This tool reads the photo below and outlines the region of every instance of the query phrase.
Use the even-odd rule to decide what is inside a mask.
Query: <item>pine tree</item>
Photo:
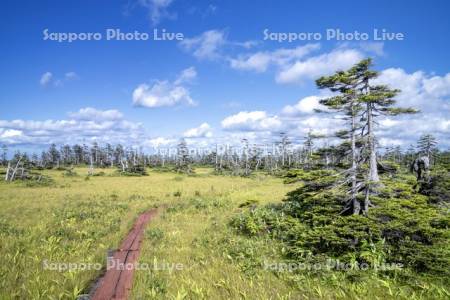
[[[1,164],[4,166],[8,165],[7,164],[7,159],[8,147],[4,144],[3,144],[1,149],[2,151],[0,159],[1,160]]]
[[[60,152],[57,149],[55,144],[51,144],[50,149],[49,147],[48,153],[51,165],[52,165],[52,167],[56,166],[59,167],[60,156]]]
[[[83,161],[83,150],[82,146],[76,144],[72,146],[72,152],[74,156],[74,163],[77,165],[82,163]]]
[[[392,89],[385,85],[371,85],[371,81],[378,76],[378,72],[371,70],[372,65],[372,61],[369,57],[368,59],[363,60],[353,67],[355,78],[360,82],[359,86],[358,101],[365,105],[362,115],[362,121],[365,123],[362,130],[362,134],[366,139],[366,148],[368,153],[369,169],[367,176],[366,193],[364,204],[364,211],[368,212],[368,207],[370,204],[369,196],[371,192],[371,188],[378,186],[380,181],[377,166],[376,139],[374,129],[375,119],[380,116],[396,116],[402,114],[408,114],[417,113],[417,110],[410,108],[400,108],[394,106],[396,102],[394,98],[401,91],[396,89]]]
[[[427,156],[430,162],[432,161],[433,155],[433,154],[437,148],[437,143],[436,139],[433,135],[429,134],[425,134],[420,137],[420,138],[417,145],[417,148],[420,153]]]
[[[341,131],[336,135],[350,141],[350,147],[351,167],[347,172],[349,175],[351,185],[350,200],[344,210],[348,210],[352,207],[353,214],[359,214],[360,212],[367,216],[370,204],[369,196],[372,188],[378,186],[380,180],[378,174],[376,144],[376,138],[374,132],[375,119],[380,116],[385,115],[394,116],[407,113],[416,113],[416,110],[409,108],[402,108],[394,107],[395,102],[394,98],[400,91],[388,87],[384,85],[372,85],[371,80],[375,79],[379,74],[371,69],[373,61],[369,58],[361,61],[347,71],[339,71],[335,74],[331,76],[319,78],[316,83],[319,88],[326,88],[338,94],[330,98],[321,100],[320,103],[332,111],[335,111],[344,116],[344,120],[348,122],[348,130]],[[361,187],[361,183],[357,182],[359,165],[363,160],[368,161],[369,168],[366,177],[365,189],[366,194],[362,208],[357,200],[357,194]],[[360,132],[362,139],[357,138],[357,132]]]
[[[177,161],[176,168],[177,172],[190,173],[191,171],[190,161],[189,152],[186,141],[182,138],[177,146]]]
[[[357,93],[356,89],[359,83],[357,73],[357,69],[353,68],[347,71],[339,71],[333,75],[319,78],[316,82],[317,86],[322,89],[326,88],[338,94],[329,98],[320,100],[320,103],[329,109],[340,114],[347,123],[348,129],[335,133],[338,137],[347,141],[350,140],[350,149],[344,154],[349,154],[351,161],[351,167],[345,172],[346,178],[346,183],[348,180],[351,186],[350,191],[350,198],[344,210],[345,211],[351,209],[353,214],[359,214],[361,210],[361,205],[357,199],[357,195],[360,185],[357,181],[358,161],[358,150],[356,146],[357,140],[357,131],[360,127],[357,119],[358,115],[362,109],[362,107],[357,98]]]
[[[397,116],[395,115],[416,113],[417,110],[410,108],[402,108],[394,107],[396,101],[393,99],[401,90],[392,89],[385,85],[371,85],[370,81],[378,77],[379,73],[370,69],[373,65],[372,60],[369,58],[358,63],[354,68],[356,77],[360,81],[359,92],[359,101],[365,105],[365,108],[362,115],[362,119],[365,124],[363,128],[363,135],[366,137],[369,162],[369,168],[368,181],[376,184],[380,181],[379,179],[377,165],[377,159],[374,130],[375,119],[382,115]]]

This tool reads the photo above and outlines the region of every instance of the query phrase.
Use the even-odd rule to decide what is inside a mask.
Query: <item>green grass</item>
[[[284,184],[282,179],[259,174],[249,178],[212,175],[212,169],[197,168],[195,174],[190,176],[168,172],[149,171],[149,176],[132,177],[119,175],[112,170],[95,170],[100,176],[86,177],[87,169],[77,167],[75,176],[64,176],[64,171],[44,171],[45,175],[51,176],[53,181],[43,186],[20,182],[10,183],[0,182],[0,254],[3,259],[0,269],[0,299],[73,299],[89,290],[91,283],[104,271],[100,270],[78,270],[63,272],[43,269],[43,261],[100,263],[104,268],[106,251],[117,247],[139,214],[150,208],[164,205],[164,209],[147,227],[139,261],[157,269],[136,270],[132,291],[132,299],[397,299],[448,298],[448,291],[441,286],[420,281],[421,286],[413,290],[409,285],[371,273],[355,273],[354,277],[336,272],[278,272],[264,269],[265,262],[286,262],[286,250],[283,243],[263,234],[248,236],[240,234],[230,224],[231,220],[243,211],[273,203],[280,203],[288,192],[298,187],[302,183]]]
[[[201,233],[209,226],[209,222],[215,218],[223,229],[227,217],[238,204],[252,198],[258,199],[264,202],[277,201],[291,188],[283,185],[280,180],[261,175],[251,179],[210,175],[211,169],[196,169],[196,176],[188,176],[172,173],[150,172],[149,176],[136,177],[116,176],[112,170],[106,169],[104,176],[93,176],[86,179],[87,169],[74,169],[78,176],[64,176],[64,171],[44,171],[45,175],[51,176],[55,181],[50,185],[39,186],[18,182],[10,183],[0,182],[0,254],[3,259],[0,269],[0,298],[31,299],[72,299],[88,290],[90,285],[102,271],[94,270],[76,270],[68,272],[60,272],[52,270],[44,270],[43,260],[51,262],[105,263],[105,256],[107,249],[115,249],[126,234],[137,215],[141,212],[164,203],[172,207],[157,220],[150,228],[158,224],[165,233],[164,237],[171,237],[178,241],[180,248],[164,249],[159,244],[154,248],[149,248],[150,239],[145,239],[142,260],[153,259],[153,254],[147,252],[159,249],[167,254],[164,259],[169,262],[176,262],[189,253],[192,239],[201,237]],[[141,284],[148,274],[136,274],[136,286],[133,291],[137,295],[146,293],[147,288]],[[185,277],[201,285],[201,279],[189,275],[189,271],[183,271]],[[212,204],[197,213],[198,207],[204,206],[201,199],[208,199]],[[176,295],[181,291],[181,287],[169,285],[170,293]],[[216,203],[223,207],[227,206],[231,210],[215,209]],[[185,204],[194,207],[191,214],[184,208]],[[180,215],[179,223],[172,217]],[[168,227],[172,226],[174,231],[166,232]]]
[[[149,265],[165,265],[182,264],[183,270],[158,270],[137,272],[134,280],[133,299],[184,299],[278,299],[294,294],[294,289],[283,280],[257,266],[255,273],[246,271],[239,257],[233,257],[232,248],[242,242],[242,238],[233,234],[228,225],[229,219],[238,211],[240,205],[250,199],[263,203],[279,201],[291,187],[282,185],[281,180],[268,177],[249,179],[226,177],[213,177],[204,182],[218,180],[214,189],[200,189],[201,195],[187,195],[180,203],[175,203],[164,212],[159,219],[151,223],[147,230],[140,261]],[[261,247],[271,248],[270,244],[259,243]],[[198,179],[187,178],[194,185]]]

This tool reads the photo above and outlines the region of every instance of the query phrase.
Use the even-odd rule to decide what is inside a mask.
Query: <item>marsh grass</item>
[[[72,299],[88,290],[92,283],[104,270],[78,270],[62,272],[51,270],[44,270],[43,262],[68,262],[99,263],[105,266],[105,256],[108,249],[115,249],[131,227],[136,216],[150,208],[166,203],[181,216],[178,232],[187,231],[191,237],[201,233],[193,229],[208,225],[209,218],[218,218],[217,222],[223,222],[223,207],[244,201],[250,196],[263,198],[264,192],[259,190],[260,186],[267,185],[272,192],[265,195],[266,199],[279,199],[288,189],[278,181],[265,182],[239,178],[212,176],[209,169],[197,170],[197,176],[175,175],[178,180],[173,180],[174,173],[149,171],[149,176],[136,177],[116,176],[115,170],[106,169],[98,171],[101,176],[89,176],[88,182],[83,179],[88,172],[87,168],[76,168],[72,171],[80,176],[66,176],[65,170],[41,170],[42,174],[51,178],[53,184],[34,186],[21,181],[10,183],[0,182],[0,237],[1,241],[0,254],[3,259],[0,269],[0,298],[31,299]],[[164,226],[178,226],[175,220],[163,214],[158,220]],[[161,241],[176,234],[164,234]],[[208,219],[196,219],[198,210],[204,218]],[[193,227],[186,227],[185,220]],[[191,281],[196,282],[196,278],[192,276]],[[187,251],[189,245],[182,246]],[[200,193],[207,198],[199,197]],[[146,291],[147,287],[140,286]]]
[[[242,212],[280,203],[287,193],[299,187],[302,183],[283,184],[283,179],[259,174],[248,178],[214,175],[211,169],[196,168],[195,176],[178,174],[164,170],[148,171],[149,176],[136,177],[120,176],[112,169],[95,170],[101,176],[89,176],[86,182],[87,168],[73,169],[80,176],[64,176],[64,170],[42,170],[52,181],[51,185],[30,186],[23,182],[0,183],[0,254],[3,259],[0,269],[0,299],[73,299],[86,292],[103,270],[79,270],[64,272],[43,269],[43,260],[54,262],[82,262],[99,263],[105,268],[105,256],[108,249],[116,249],[139,214],[153,207],[164,207],[146,229],[139,262],[159,268],[136,271],[132,290],[132,299],[400,299],[449,298],[448,291],[440,285],[418,281],[419,288],[414,289],[393,278],[385,278],[372,273],[350,275],[337,272],[281,272],[264,269],[265,262],[286,261],[286,249],[283,243],[260,232],[255,221],[254,235],[241,235],[230,225],[230,221]],[[181,270],[174,270],[174,264],[183,265]]]

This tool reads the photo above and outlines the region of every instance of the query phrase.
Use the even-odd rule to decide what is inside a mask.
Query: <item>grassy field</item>
[[[250,199],[265,203],[271,201],[280,201],[285,194],[295,186],[284,186],[280,180],[262,175],[249,179],[211,175],[210,169],[198,169],[195,176],[178,175],[174,173],[150,172],[150,176],[136,177],[116,177],[111,170],[102,170],[105,174],[86,178],[87,169],[76,169],[77,176],[65,176],[63,171],[44,171],[55,180],[48,186],[30,186],[21,182],[10,184],[0,182],[0,237],[1,241],[0,252],[3,262],[0,267],[0,298],[72,299],[88,290],[90,285],[102,271],[94,269],[58,272],[52,269],[51,263],[105,263],[106,249],[115,249],[127,232],[138,214],[152,207],[167,203],[168,207],[148,229],[141,256],[141,261],[158,261],[169,264],[183,263],[183,270],[174,272],[168,270],[136,272],[133,293],[137,298],[146,298],[150,295],[173,297],[197,294],[205,296],[219,295],[226,297],[244,295],[251,285],[257,287],[256,295],[274,296],[288,293],[282,282],[269,274],[260,280],[250,279],[239,272],[225,251],[210,248],[207,243],[217,244],[215,231],[223,232],[227,230],[227,219],[240,204]]]
[[[264,235],[250,237],[237,233],[230,224],[233,217],[255,205],[260,207],[270,203],[279,203],[288,192],[297,188],[300,184],[283,184],[282,179],[258,173],[250,178],[213,175],[212,170],[197,168],[195,174],[190,176],[167,172],[149,171],[149,176],[135,177],[119,176],[112,170],[97,170],[96,176],[86,177],[87,169],[77,168],[75,174],[54,170],[43,172],[54,180],[47,185],[35,186],[22,182],[0,183],[0,254],[3,259],[0,269],[0,299],[76,299],[78,295],[86,293],[105,268],[107,250],[116,248],[131,227],[135,218],[142,212],[157,206],[161,207],[159,216],[147,226],[139,262],[151,268],[135,272],[132,294],[132,299],[375,299],[387,299],[445,298],[448,293],[443,287],[423,280],[414,288],[408,285],[370,273],[363,282],[350,280],[338,272],[315,274],[307,271],[294,273],[269,271],[264,267],[266,263],[285,261],[283,244]],[[55,263],[96,263],[101,269],[58,271],[51,268]]]

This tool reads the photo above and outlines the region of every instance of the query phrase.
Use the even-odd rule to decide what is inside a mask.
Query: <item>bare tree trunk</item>
[[[261,162],[260,158],[259,160],[258,158],[257,161],[255,168],[255,171],[257,171]]]
[[[218,168],[218,145],[216,142],[216,149],[215,164],[215,169],[216,171],[220,170]]]
[[[356,116],[355,115],[354,107],[352,104],[352,114],[351,119],[352,117],[351,132],[351,153],[352,157],[351,178],[351,200],[353,204],[353,214],[357,216],[360,212],[360,208],[361,210],[360,204],[356,196],[357,192],[356,190],[357,186],[357,181],[356,174],[357,170],[356,153],[356,125],[355,120]]]
[[[122,169],[122,173],[126,172],[125,171],[125,165],[122,157],[121,161]]]
[[[9,177],[9,181],[13,181],[15,178],[16,173],[19,165],[22,159],[22,155],[17,162],[15,167],[10,178]]]
[[[90,160],[90,166],[89,168],[88,175],[93,175],[94,171],[93,160],[92,154],[91,153]]]
[[[369,176],[368,180],[372,183],[378,183],[380,180],[378,174],[377,163],[377,159],[375,145],[373,130],[373,117],[372,104],[368,102],[367,107],[367,112],[368,138],[369,156],[370,154],[369,161]]]
[[[5,176],[5,181],[8,181],[9,180],[9,176],[11,165],[10,161],[8,161],[8,163]]]

